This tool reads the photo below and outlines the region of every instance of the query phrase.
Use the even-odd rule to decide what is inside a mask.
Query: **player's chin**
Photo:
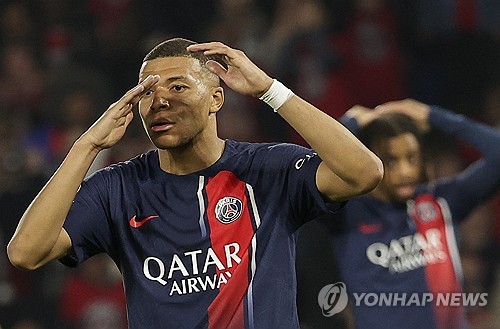
[[[415,196],[415,186],[411,185],[404,185],[406,186],[402,186],[395,188],[394,194],[399,201],[407,201]]]
[[[186,140],[177,136],[168,135],[164,135],[158,136],[151,135],[151,139],[156,148],[161,149],[171,149],[180,148],[187,145],[190,142]]]

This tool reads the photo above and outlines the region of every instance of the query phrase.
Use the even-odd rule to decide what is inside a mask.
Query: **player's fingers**
[[[131,100],[135,97],[139,95],[145,90],[145,86],[143,84],[139,84],[125,93],[116,104],[120,106],[121,107],[125,106],[127,103],[131,103]]]
[[[133,117],[133,112],[131,111],[127,113],[127,115],[122,116],[116,119],[116,125],[117,127],[124,126],[128,126],[128,124],[132,121]]]
[[[217,55],[221,55],[224,61],[228,64],[231,60],[235,59],[238,55],[242,53],[240,50],[234,49],[220,42],[209,42],[207,43],[203,43],[192,45],[187,47],[187,50],[193,52],[203,51],[205,56]]]
[[[130,122],[131,122],[134,116],[133,112],[130,112],[126,115],[125,120],[126,118],[125,122],[125,126],[128,126]]]
[[[141,82],[139,83],[143,85],[144,85],[144,90],[138,94],[133,97],[129,102],[130,103],[134,105],[143,97],[146,92],[150,90],[150,88],[154,86],[159,80],[160,79],[159,75],[151,75]]]
[[[216,49],[220,49],[224,47],[229,49],[229,47],[221,42],[207,42],[205,43],[199,43],[191,45],[187,47],[187,50],[192,52],[207,51]]]
[[[227,71],[221,64],[215,61],[211,60],[209,60],[205,65],[207,69],[208,69],[213,73],[219,76],[219,77],[223,78]]]
[[[386,102],[376,107],[387,111],[402,111],[411,110],[420,105],[420,104],[412,99],[401,99],[403,100],[398,100]]]
[[[350,108],[349,111],[356,112],[368,112],[373,111],[373,109],[368,107],[366,107],[362,105],[357,104]]]
[[[146,78],[133,88],[126,92],[119,101],[115,104],[118,108],[122,108],[127,104],[135,104],[143,95],[146,92],[159,80],[159,75],[150,75],[146,77]]]
[[[130,103],[127,103],[122,107],[120,112],[119,113],[120,116],[125,116],[132,111],[134,105]]]
[[[391,102],[388,102],[381,104],[376,107],[377,110],[385,110],[396,109],[401,108],[401,106],[399,102],[393,101],[389,101]]]

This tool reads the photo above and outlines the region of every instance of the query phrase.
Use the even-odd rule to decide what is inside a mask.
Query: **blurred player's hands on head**
[[[400,113],[408,116],[414,120],[418,125],[423,132],[427,132],[430,128],[428,120],[429,118],[430,106],[426,104],[417,101],[413,99],[405,99],[403,100],[393,101],[382,104],[376,107],[376,109],[380,114],[393,113]]]
[[[355,105],[346,112],[345,115],[346,115],[355,119],[361,128],[365,126],[371,122],[379,116],[379,112],[367,107],[360,105]]]

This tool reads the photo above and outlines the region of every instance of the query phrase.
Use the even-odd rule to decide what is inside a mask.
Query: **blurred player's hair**
[[[361,142],[362,142],[373,151],[385,149],[385,144],[388,139],[399,136],[406,133],[410,133],[416,137],[420,145],[422,145],[423,135],[415,121],[406,115],[398,113],[387,113],[375,119],[365,126],[360,129],[357,135]]]

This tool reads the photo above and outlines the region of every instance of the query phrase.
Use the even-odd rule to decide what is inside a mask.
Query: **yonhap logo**
[[[344,310],[347,305],[348,301],[348,297],[347,293],[346,286],[343,282],[338,282],[333,284],[329,284],[323,287],[320,291],[318,295],[318,303],[322,311],[322,314],[326,317],[330,317]]]
[[[379,293],[371,292],[355,292],[351,294],[351,307],[403,307],[416,308],[425,307],[429,305],[436,307],[486,307],[488,304],[488,293],[439,292],[437,293],[426,292],[422,293],[390,292]],[[330,317],[341,312],[346,308],[349,298],[347,292],[346,285],[342,282],[338,282],[333,284],[328,284],[321,289],[318,295],[318,303],[322,311],[323,316]]]

